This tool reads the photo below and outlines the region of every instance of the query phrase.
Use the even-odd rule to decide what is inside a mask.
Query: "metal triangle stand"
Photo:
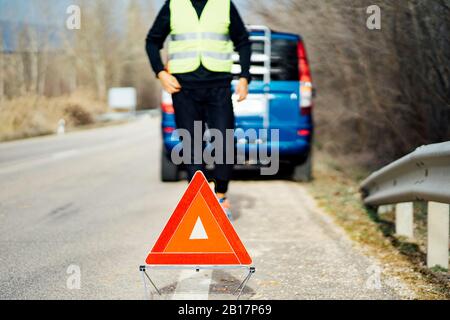
[[[248,273],[238,287],[234,292],[233,295],[237,295],[237,300],[239,300],[247,284],[253,275],[256,271],[255,267],[247,266],[183,266],[155,266],[143,265],[138,268],[141,274],[144,287],[145,294],[145,298],[147,301],[150,297],[148,287],[148,281],[155,290],[159,296],[162,296],[161,290],[159,289],[149,275],[147,270],[151,269],[156,270],[193,270],[198,272],[201,270],[213,270],[228,269],[226,270],[235,269],[247,269]]]

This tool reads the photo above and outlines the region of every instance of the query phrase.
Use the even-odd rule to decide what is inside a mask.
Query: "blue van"
[[[311,147],[314,129],[312,113],[314,92],[308,60],[303,39],[298,35],[289,33],[275,32],[264,26],[249,26],[250,38],[252,44],[251,73],[253,79],[249,87],[249,94],[248,99],[240,103],[234,102],[236,121],[236,132],[240,131],[267,129],[268,133],[272,129],[277,129],[279,138],[276,144],[279,150],[280,164],[289,166],[292,180],[297,181],[309,181],[312,177],[312,162]],[[170,156],[172,149],[180,142],[173,133],[176,129],[174,111],[170,94],[163,92],[162,101],[162,128],[163,146],[161,154],[161,181],[179,181],[183,168],[172,163]],[[272,143],[270,133],[252,141],[245,139],[237,140],[237,150],[241,150],[246,156],[250,156],[252,148],[259,148],[262,144],[267,146]],[[238,166],[251,168],[264,165],[256,159],[247,158]],[[233,57],[234,62],[233,73],[236,77],[240,74],[239,57],[236,53]],[[235,86],[236,80],[231,85]]]

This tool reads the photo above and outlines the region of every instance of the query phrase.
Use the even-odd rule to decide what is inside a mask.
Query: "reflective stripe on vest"
[[[205,32],[201,33],[196,33],[174,34],[170,36],[171,41],[177,41],[198,40],[202,40],[200,39],[209,40],[226,41],[230,41],[230,39],[229,35],[222,34],[210,32]]]
[[[207,52],[200,52],[200,56],[212,58],[219,60],[228,60],[232,59],[232,54],[228,53],[223,53],[211,52],[205,51]],[[177,53],[169,54],[169,59],[172,60],[188,59],[197,58],[199,54],[198,52],[179,52],[181,53]]]
[[[207,69],[214,72],[231,72],[233,62],[232,58],[233,46],[230,40],[229,34],[230,16],[230,0],[208,0],[202,13],[200,19],[190,0],[170,0],[171,22],[171,30],[169,48],[169,71],[175,74],[186,73],[194,71],[202,64]]]

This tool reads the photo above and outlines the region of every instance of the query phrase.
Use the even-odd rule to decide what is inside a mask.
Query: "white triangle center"
[[[190,236],[189,240],[204,240],[208,239],[208,238],[207,234],[203,225],[200,217],[199,216]]]

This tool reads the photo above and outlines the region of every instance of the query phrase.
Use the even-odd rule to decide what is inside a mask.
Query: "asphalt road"
[[[164,184],[159,181],[159,161],[160,139],[158,119],[143,118],[129,124],[49,137],[0,144],[0,299],[144,299],[144,291],[138,267],[142,264],[187,186],[185,182]],[[243,299],[400,299],[410,292],[404,284],[381,274],[381,287],[377,286],[377,278],[373,278],[380,265],[350,241],[340,229],[319,209],[301,184],[275,179],[267,181],[245,177],[233,183],[230,194],[236,217],[234,225],[253,259],[257,271],[244,292]],[[245,274],[240,270],[189,271],[163,270],[150,273],[164,294],[153,299],[236,299],[230,294]],[[80,289],[73,289],[73,274],[67,273],[80,269]]]

